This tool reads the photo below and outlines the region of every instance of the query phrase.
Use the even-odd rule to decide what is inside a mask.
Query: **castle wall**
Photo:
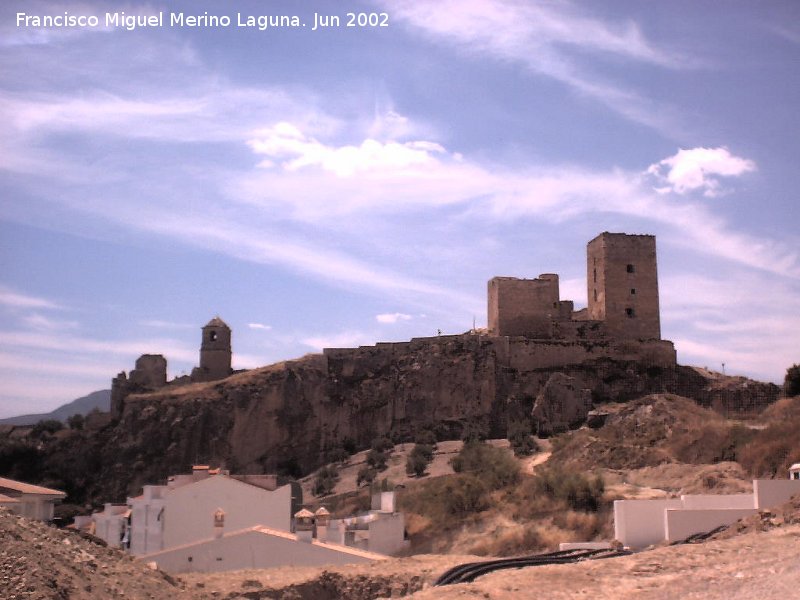
[[[655,237],[650,235],[633,235],[604,232],[588,243],[587,254],[588,319],[605,321],[609,334],[617,338],[642,339],[661,339]]]
[[[136,385],[148,388],[155,389],[162,387],[166,385],[167,377],[167,361],[163,355],[146,354],[139,357],[135,363],[135,369],[130,372],[129,377],[129,382]]]
[[[561,306],[559,296],[559,280],[557,274],[544,274],[535,279],[522,279],[507,277],[495,277],[488,282],[488,329],[495,335],[524,335],[540,338],[552,336],[551,322],[569,313],[566,306]]]

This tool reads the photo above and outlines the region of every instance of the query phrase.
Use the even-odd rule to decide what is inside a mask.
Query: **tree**
[[[70,429],[77,430],[82,430],[84,425],[84,417],[82,414],[78,413],[71,416],[67,418],[67,423]]]
[[[406,460],[406,474],[418,477],[422,477],[433,458],[433,447],[427,444],[421,443],[416,443]]]
[[[30,435],[35,438],[40,438],[45,433],[52,434],[64,428],[64,424],[60,421],[55,419],[47,419],[45,420],[41,420],[34,425]]]
[[[357,486],[361,486],[362,483],[371,484],[374,480],[378,472],[375,469],[368,466],[364,466],[358,471],[357,476]]]
[[[787,371],[784,382],[784,392],[787,397],[791,397],[800,395],[800,364],[795,364],[787,369]]]

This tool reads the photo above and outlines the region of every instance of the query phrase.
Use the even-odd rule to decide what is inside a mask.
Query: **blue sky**
[[[164,353],[172,376],[189,371],[197,362],[201,326],[218,313],[233,329],[234,367],[250,368],[332,347],[464,331],[486,323],[486,281],[494,275],[533,277],[544,272],[561,273],[561,297],[585,306],[585,243],[603,230],[657,235],[663,336],[675,341],[680,361],[777,382],[800,355],[800,170],[800,5],[795,2],[665,2],[347,1],[44,2],[9,0],[0,7],[0,315],[6,338],[0,352],[0,417],[46,410],[108,384],[141,353]],[[98,15],[99,27],[17,27],[18,12],[34,15]],[[237,15],[298,15],[306,27],[265,29],[236,27]],[[169,13],[207,13],[231,17],[231,27],[169,27]],[[164,27],[105,27],[106,11],[136,15],[166,14]],[[388,13],[388,27],[345,27],[347,12]],[[314,13],[340,15],[342,27],[313,30]]]

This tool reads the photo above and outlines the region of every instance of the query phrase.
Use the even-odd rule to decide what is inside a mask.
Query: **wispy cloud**
[[[251,329],[266,331],[268,331],[272,329],[272,325],[267,325],[260,323],[248,323],[248,327]]]
[[[383,5],[391,8],[393,17],[404,22],[435,40],[451,44],[468,53],[523,64],[537,74],[552,78],[593,99],[631,120],[662,130],[669,130],[664,118],[665,109],[622,85],[601,78],[594,73],[595,69],[580,64],[581,51],[594,59],[609,57],[652,66],[675,69],[689,67],[694,62],[685,55],[655,47],[632,21],[610,22],[586,16],[573,4],[565,2],[532,3],[504,0],[384,1]]]
[[[12,308],[25,309],[63,309],[61,305],[48,299],[24,294],[6,287],[0,286],[0,305]]]

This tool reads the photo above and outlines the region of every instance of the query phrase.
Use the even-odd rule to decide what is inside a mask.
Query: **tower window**
[[[597,278],[597,273],[596,269],[593,269],[593,280],[596,284]]]
[[[218,336],[216,331],[211,331],[209,334],[209,340],[213,342],[214,341],[216,341]]]
[[[631,288],[630,293],[631,295],[635,295],[636,294],[636,290],[635,288]]]
[[[593,291],[593,295],[594,301],[597,301],[597,291],[595,288]]]
[[[633,308],[626,308],[625,311],[628,318],[634,318],[635,316],[635,312]]]
[[[633,273],[635,272],[635,268],[633,264],[627,264],[626,269],[627,272],[629,273]]]

